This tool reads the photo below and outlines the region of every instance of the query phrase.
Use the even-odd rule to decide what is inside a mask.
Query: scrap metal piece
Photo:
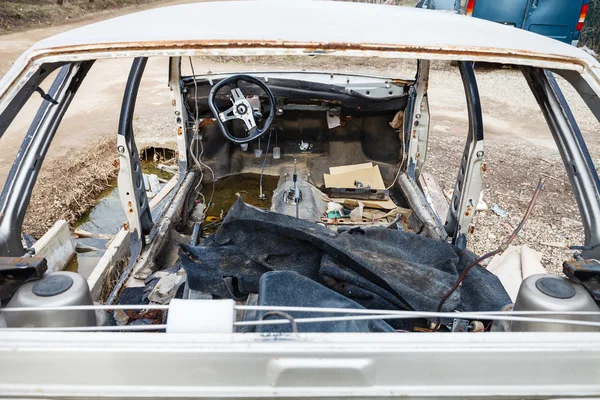
[[[422,233],[426,236],[435,239],[445,241],[448,235],[447,234],[431,207],[427,202],[422,191],[418,187],[416,183],[405,174],[401,174],[398,179],[401,189],[407,200],[415,216],[423,226]]]
[[[469,322],[468,320],[455,318],[453,321],[452,328],[452,332],[468,332],[469,330]]]
[[[47,270],[47,262],[45,258],[23,257],[0,257],[0,301],[9,299],[24,283],[35,280],[40,279]]]
[[[329,197],[334,198],[347,198],[351,199],[374,200],[389,200],[389,190],[385,189],[373,189],[367,186],[368,187],[346,188],[326,188],[324,191]]]
[[[595,301],[600,301],[600,261],[593,259],[588,260],[583,260],[579,261],[573,260],[563,262],[563,273],[572,281],[580,284],[585,287],[592,296]]]
[[[331,109],[327,111],[327,119],[328,129],[332,129],[337,127],[341,125],[341,121],[338,109]]]

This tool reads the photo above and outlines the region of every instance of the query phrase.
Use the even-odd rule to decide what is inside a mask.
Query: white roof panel
[[[266,46],[284,45],[283,47],[313,44],[315,48],[324,49],[328,47],[356,49],[361,47],[372,49],[401,47],[405,51],[412,48],[470,50],[481,52],[499,52],[578,58],[591,57],[575,47],[530,32],[475,18],[444,12],[389,5],[325,1],[230,1],[187,4],[153,9],[123,16],[81,27],[43,40],[34,45],[31,50],[38,50],[90,46],[98,49],[105,45],[134,45],[140,47],[179,42],[214,45],[228,43],[235,47],[261,42]]]

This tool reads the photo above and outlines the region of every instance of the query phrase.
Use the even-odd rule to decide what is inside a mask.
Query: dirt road
[[[576,205],[554,142],[537,104],[519,70],[477,69],[477,78],[483,106],[488,168],[485,180],[484,198],[488,205],[497,204],[509,213],[509,217],[500,217],[490,211],[477,214],[471,249],[479,254],[495,248],[520,218],[539,177],[546,177],[547,184],[533,215],[517,242],[524,243],[544,253],[543,262],[552,272],[559,272],[562,260],[569,256],[568,245],[581,243],[583,235]],[[34,194],[26,222],[27,231],[39,235],[57,218],[75,219],[93,202],[96,191],[112,178],[115,172],[111,165],[115,155],[114,144],[122,95],[131,60],[106,60],[95,63],[63,121],[50,150]],[[429,91],[432,118],[430,143],[426,170],[437,175],[443,188],[450,192],[466,136],[467,119],[464,92],[458,70],[443,63],[435,63],[432,70]],[[174,141],[173,112],[166,77],[167,58],[149,60],[140,89],[134,122],[137,140]],[[274,69],[311,69],[396,76],[414,75],[414,70],[397,61],[372,59],[362,59],[352,66],[344,60],[319,57],[299,60],[279,60],[275,65],[243,59],[224,63],[218,60],[196,59],[195,72]],[[84,21],[73,24],[36,30],[0,37],[0,71],[4,71],[20,52],[39,39],[90,22]],[[4,181],[28,124],[40,101],[35,95],[0,142],[0,185]],[[565,95],[571,105],[595,160],[600,160],[600,139],[594,133],[599,132],[600,125],[574,91],[561,81]],[[187,1],[171,1],[162,4],[175,4]],[[107,18],[104,14],[94,19]]]

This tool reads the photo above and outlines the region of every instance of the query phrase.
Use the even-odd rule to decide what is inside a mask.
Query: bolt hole
[[[370,95],[370,91],[366,91],[366,95]]]

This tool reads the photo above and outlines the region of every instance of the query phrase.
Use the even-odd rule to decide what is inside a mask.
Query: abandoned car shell
[[[476,334],[468,333],[355,333],[215,334],[170,333],[166,333],[26,332],[0,329],[0,352],[4,361],[0,370],[0,394],[5,396],[122,397],[316,397],[490,397],[599,396],[600,335],[594,332],[516,332]],[[169,82],[177,100],[192,101],[204,100],[195,76],[186,80],[176,70],[180,57],[202,55],[305,55],[402,58],[419,60],[415,81],[401,82],[393,89],[406,96],[405,87],[415,88],[419,106],[427,89],[429,60],[459,60],[470,114],[471,151],[483,145],[482,121],[477,119],[477,94],[469,84],[474,78],[471,61],[487,61],[519,65],[540,102],[546,106],[545,114],[565,160],[581,212],[586,236],[582,254],[587,258],[598,257],[600,241],[599,180],[578,139],[578,130],[564,108],[550,71],[563,76],[577,89],[596,117],[600,118],[600,65],[589,53],[532,33],[481,20],[411,8],[338,2],[290,1],[188,4],[146,11],[86,26],[40,41],[23,54],[0,81],[0,137],[47,72],[43,66],[79,65],[71,71],[61,70],[58,75],[76,87],[95,59],[135,57],[123,106],[118,145],[121,169],[118,185],[134,189],[135,168],[129,155],[137,152],[131,137],[131,112],[147,56],[170,57]],[[14,222],[23,216],[26,199],[11,199],[12,187],[6,187],[0,197],[0,256],[22,256],[21,230]],[[189,170],[187,126],[179,118],[177,127],[180,175],[174,203],[181,203],[197,177]],[[153,221],[148,221],[148,205],[145,200],[128,215],[130,233],[138,235],[139,252]],[[419,169],[417,142],[411,142],[404,155],[409,184]],[[456,239],[467,230],[460,213],[452,232],[431,230],[438,239]],[[27,185],[32,177],[19,170],[19,161],[7,181],[18,189]],[[64,87],[54,88],[57,104],[69,104],[73,95]],[[170,208],[157,224],[159,230],[169,229],[170,217],[181,211]],[[478,178],[468,182],[477,194],[482,181]],[[459,188],[453,193],[460,211],[463,201]],[[181,95],[181,85],[189,85],[188,99]],[[578,372],[565,378],[564,370]],[[250,212],[238,204],[238,212]],[[148,382],[149,369],[156,373]],[[370,84],[382,83],[374,77]],[[129,277],[124,273],[119,285]]]

